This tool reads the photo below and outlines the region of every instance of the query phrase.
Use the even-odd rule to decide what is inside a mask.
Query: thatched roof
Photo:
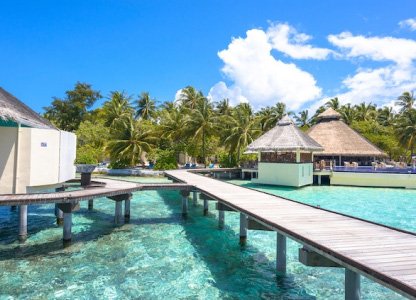
[[[56,129],[49,121],[43,118],[26,105],[20,101],[12,95],[0,87],[0,119],[7,121],[12,121],[29,127],[40,128]]]
[[[280,120],[276,126],[251,143],[247,148],[248,151],[294,151],[298,150],[305,151],[321,151],[323,150],[322,146],[300,130],[287,115]]]
[[[307,134],[324,147],[324,151],[317,155],[334,156],[359,156],[382,157],[388,156],[386,154],[342,121],[340,114],[331,108],[330,108],[318,116],[318,123],[312,127],[307,132]]]

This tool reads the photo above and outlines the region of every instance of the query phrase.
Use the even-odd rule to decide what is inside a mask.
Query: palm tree
[[[199,101],[195,103],[196,106],[191,110],[189,115],[186,121],[186,133],[196,141],[201,141],[202,143],[201,152],[202,150],[202,158],[206,168],[206,143],[208,138],[214,134],[218,125],[217,121],[217,117],[215,114],[212,103],[203,97]]]
[[[275,126],[276,126],[277,122],[286,114],[286,105],[281,102],[277,102],[275,106],[271,107],[267,107],[261,110],[258,115],[260,116],[260,121],[262,125],[262,129],[263,131],[267,131]]]
[[[105,118],[105,125],[112,128],[116,127],[118,123],[123,121],[127,118],[132,114],[133,110],[130,104],[131,97],[126,95],[124,92],[115,91],[110,93],[110,97],[108,101],[104,102],[103,111]]]
[[[309,113],[308,110],[304,110],[300,112],[299,112],[298,116],[295,116],[296,121],[298,126],[303,128],[307,128],[311,126],[310,125],[308,113]]]
[[[231,115],[232,107],[230,106],[229,99],[227,98],[224,99],[216,103],[216,110],[219,115]]]
[[[396,126],[396,131],[400,144],[410,151],[412,157],[413,156],[414,150],[416,143],[416,109],[410,109],[404,112],[398,119]]]
[[[182,89],[181,94],[180,92],[179,100],[183,106],[192,109],[196,108],[199,102],[203,101],[204,97],[202,93],[203,92],[197,91],[194,87],[190,86],[185,87],[187,88]]]
[[[338,110],[340,109],[340,103],[338,98],[336,97],[329,100],[329,101],[325,103],[325,105],[327,108],[331,108],[337,111]]]
[[[184,134],[185,124],[186,120],[185,115],[181,110],[175,107],[169,107],[164,109],[160,111],[161,120],[159,125],[161,137],[169,139],[174,143],[178,142]]]
[[[367,104],[364,102],[363,102],[358,105],[355,106],[356,114],[356,120],[361,121],[368,121],[373,120],[376,116],[377,112],[376,111],[376,106],[371,103],[371,102]]]
[[[137,165],[140,161],[141,156],[143,152],[150,152],[157,140],[152,130],[142,122],[144,121],[136,120],[130,115],[122,125],[113,135],[113,139],[108,144],[108,148],[110,155],[111,161],[119,161],[127,163],[130,167]]]
[[[232,152],[237,152],[237,161],[240,161],[241,151],[257,137],[261,134],[261,129],[258,124],[257,119],[250,105],[245,103],[239,105],[233,110],[232,114],[228,120],[228,128],[226,136],[227,136],[224,141],[225,146]]]
[[[348,104],[344,105],[340,108],[340,113],[344,122],[348,125],[351,125],[352,123],[356,118],[356,111],[354,107],[353,108],[349,102]]]
[[[408,111],[414,107],[415,101],[414,95],[413,92],[403,92],[403,94],[396,99],[399,100],[394,103],[402,108],[401,109],[400,112],[402,113],[406,111]]]
[[[136,114],[136,118],[143,118],[141,119],[147,120],[152,119],[155,115],[156,108],[155,101],[155,100],[150,98],[150,96],[148,92],[142,92],[138,100],[137,99]]]
[[[382,125],[385,126],[390,126],[393,124],[394,120],[395,117],[394,112],[392,107],[384,107],[377,110],[377,122]]]

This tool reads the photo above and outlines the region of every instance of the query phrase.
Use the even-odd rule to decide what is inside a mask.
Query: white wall
[[[59,178],[59,182],[64,182],[71,179],[75,178],[76,166],[75,168],[74,162],[76,158],[76,135],[72,133],[64,131],[60,131],[60,151]]]
[[[259,162],[258,167],[258,178],[251,180],[256,183],[275,185],[290,186],[301,187],[299,186],[309,185],[313,183],[313,163],[269,163]]]
[[[0,127],[0,194],[17,193],[26,193],[29,187],[38,186],[49,186],[60,183],[70,179],[75,178],[75,169],[74,164],[76,149],[76,138],[74,134],[51,129],[24,128],[10,127]],[[17,141],[19,135],[19,142],[17,148]]]
[[[376,187],[393,187],[416,188],[416,174],[402,174],[380,173],[371,173],[337,172],[332,172],[332,174],[330,177],[330,184],[333,185],[361,186]]]

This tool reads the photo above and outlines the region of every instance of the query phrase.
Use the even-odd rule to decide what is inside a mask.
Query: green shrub
[[[164,170],[177,169],[177,162],[175,153],[171,150],[157,150],[156,155],[155,153],[156,162],[154,166],[155,171],[156,170]]]
[[[86,145],[78,148],[77,151],[76,159],[75,163],[78,164],[97,164],[98,162],[98,156],[101,154],[100,151],[90,146]]]
[[[231,154],[228,152],[221,152],[218,156],[218,161],[219,163],[222,168],[230,168],[238,166],[236,154]]]

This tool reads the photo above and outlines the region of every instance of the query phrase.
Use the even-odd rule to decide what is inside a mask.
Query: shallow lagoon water
[[[168,191],[161,192],[147,191],[135,193],[132,201],[130,223],[117,227],[112,224],[114,212],[114,202],[104,198],[95,200],[93,212],[88,212],[86,202],[82,202],[81,209],[73,215],[73,242],[70,247],[62,248],[62,228],[56,226],[52,205],[29,206],[29,238],[25,244],[20,244],[16,241],[18,212],[10,212],[9,207],[0,207],[0,299],[66,299],[70,298],[91,299],[125,299],[129,298],[152,299],[344,299],[344,271],[340,269],[305,267],[297,261],[298,244],[288,239],[288,274],[284,276],[275,273],[275,233],[250,230],[247,247],[241,248],[238,244],[239,215],[226,211],[226,228],[222,231],[217,229],[218,224],[214,203],[210,203],[210,213],[208,217],[202,216],[202,202],[196,207],[190,206],[189,216],[185,221],[181,216],[181,198],[178,192]],[[363,299],[402,299],[399,295],[364,278],[362,284]],[[135,181],[162,181],[166,179],[128,178]]]

